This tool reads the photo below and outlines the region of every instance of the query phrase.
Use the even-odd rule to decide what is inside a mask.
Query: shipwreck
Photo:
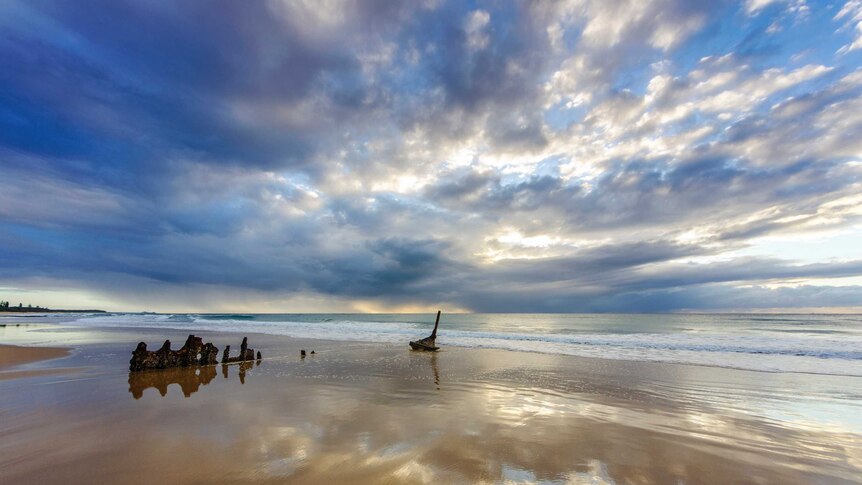
[[[244,337],[241,343],[239,355],[235,357],[230,357],[230,345],[226,346],[223,355],[221,364],[225,364],[249,361],[255,360],[255,352],[253,349],[249,349],[247,343],[247,337]],[[257,358],[258,360],[262,358],[261,353],[257,351]]]
[[[415,341],[410,341],[409,344],[413,350],[424,351],[429,351],[433,352],[440,349],[436,345],[436,336],[441,314],[438,310],[434,327],[431,336]]]
[[[132,353],[129,370],[133,372],[145,370],[197,366],[213,365],[217,363],[217,357],[218,349],[211,343],[204,344],[201,337],[189,335],[183,347],[175,351],[171,349],[171,340],[166,340],[160,349],[155,351],[148,351],[146,342],[140,342]]]
[[[211,343],[204,343],[201,338],[190,334],[183,347],[178,350],[171,350],[171,341],[167,339],[159,350],[149,351],[145,342],[140,342],[132,353],[129,370],[133,372],[150,370],[189,367],[196,366],[208,366],[218,364],[218,348]],[[230,346],[226,346],[220,363],[225,364],[263,359],[261,353],[248,348],[247,337],[244,337],[240,347],[239,355],[235,357],[230,357]]]

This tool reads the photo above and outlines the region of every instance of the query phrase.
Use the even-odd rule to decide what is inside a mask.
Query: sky
[[[103,308],[108,310],[309,312],[444,311],[505,312],[849,311],[862,310],[862,1],[750,0],[742,3],[681,0],[442,1],[269,0],[265,1],[7,1],[0,3],[0,299],[60,308]]]

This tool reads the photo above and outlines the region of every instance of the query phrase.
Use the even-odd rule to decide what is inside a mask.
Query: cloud
[[[837,52],[843,54],[857,49],[862,48],[862,2],[855,0],[849,0],[843,6],[839,12],[835,16],[835,20],[845,21],[844,29],[855,31],[855,38],[851,43],[843,46]]]
[[[490,15],[487,11],[481,10],[476,10],[470,14],[467,18],[464,29],[467,36],[467,45],[469,50],[475,51],[484,49],[489,44],[489,37],[485,31],[490,21]]]
[[[71,5],[61,2],[7,2],[0,22],[0,166],[6,182],[0,187],[0,285],[28,290],[92,292],[92,301],[143,302],[158,310],[160,299],[176,307],[179,293],[197,309],[220,308],[222,295],[237,294],[249,305],[335,305],[338,309],[427,307],[435,304],[480,311],[661,311],[780,306],[849,306],[859,286],[821,283],[861,276],[860,254],[845,249],[841,260],[801,261],[745,253],[748,247],[768,248],[769,237],[800,238],[858,228],[862,169],[862,75],[846,31],[853,30],[854,1],[835,12],[793,2],[776,9],[763,2],[540,2],[468,5],[460,2],[263,2],[238,8],[234,3],[187,2],[173,6],[128,0]],[[825,25],[844,25],[842,32],[818,31]]]

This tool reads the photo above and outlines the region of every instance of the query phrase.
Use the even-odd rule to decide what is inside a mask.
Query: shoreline
[[[722,369],[769,374],[792,374],[818,376],[862,378],[862,372],[852,373],[841,373],[825,371],[805,370],[753,368],[751,366],[733,365],[732,360],[726,364],[716,364],[701,362],[694,362],[664,358],[656,359],[605,357],[572,353],[551,352],[532,349],[515,349],[498,346],[472,346],[463,344],[446,342],[441,344],[441,351],[446,351],[446,347],[474,351],[483,350],[556,356],[563,356],[578,359],[592,359],[604,361],[680,366],[690,366],[699,368]],[[402,345],[396,342],[353,339],[320,338],[316,337],[297,337],[282,333],[268,333],[256,331],[241,331],[234,329],[217,329],[188,326],[118,326],[78,325],[72,324],[65,327],[110,331],[130,331],[139,330],[152,333],[163,332],[203,334],[232,334],[240,336],[256,335],[262,338],[287,338],[302,341],[318,341],[327,343],[385,345],[390,346]],[[408,339],[422,338],[424,330],[420,330],[414,335],[405,337],[403,344],[406,348]],[[62,322],[30,323],[25,325],[53,325],[64,326]],[[729,356],[746,356],[745,352],[724,351]],[[183,342],[171,340],[177,350]],[[655,348],[655,354],[661,354],[665,349]],[[153,343],[146,342],[152,351]],[[788,353],[786,357],[797,357]],[[814,360],[820,357],[809,356]],[[440,332],[445,335],[445,329]]]
[[[203,338],[203,342],[216,344],[219,362],[212,366],[221,366],[221,353],[226,345],[231,345],[234,356],[242,339],[248,336],[250,349],[264,350],[263,361],[291,361],[299,359],[299,349],[317,350],[317,355],[360,349],[377,350],[387,352],[406,352],[411,355],[443,356],[448,354],[467,355],[486,355],[495,360],[511,362],[527,361],[536,359],[557,361],[573,369],[614,367],[647,370],[657,373],[735,375],[741,378],[758,379],[762,377],[796,379],[822,378],[838,381],[862,382],[862,376],[842,374],[788,371],[776,371],[693,363],[652,360],[623,359],[488,347],[473,347],[448,345],[435,352],[424,352],[412,351],[406,341],[401,343],[295,337],[287,335],[256,332],[241,332],[230,330],[192,329],[188,328],[101,326],[96,327],[67,325],[60,323],[28,323],[15,328],[27,332],[32,329],[42,332],[79,332],[100,334],[114,337],[106,339],[106,343],[129,342],[119,352],[123,366],[111,368],[115,371],[128,372],[128,360],[138,342],[145,341],[150,351],[159,348],[165,340],[171,340],[171,350],[179,350],[190,333]],[[75,344],[65,347],[51,347],[43,341],[25,345],[12,345],[19,349],[49,349],[63,354],[27,363],[60,369],[51,365],[52,361],[71,356],[85,349],[89,344]]]

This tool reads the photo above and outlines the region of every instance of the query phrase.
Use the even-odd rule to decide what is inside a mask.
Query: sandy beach
[[[157,347],[167,336],[177,349],[188,333],[145,329],[88,329],[47,325],[0,328],[0,343],[36,348],[0,347],[1,371],[19,373],[0,382],[0,480],[4,483],[479,483],[722,484],[850,484],[862,477],[862,426],[858,401],[838,399],[840,394],[862,396],[862,378],[754,372],[696,366],[608,360],[496,350],[449,348],[435,354],[412,352],[404,345],[349,343],[249,334],[249,345],[263,352],[262,363],[128,373],[129,354],[140,339]],[[200,332],[206,342],[237,347],[242,334]],[[317,353],[300,358],[300,348]],[[58,348],[62,342],[73,352]]]
[[[0,371],[23,364],[62,357],[69,354],[68,349],[55,348],[25,347],[6,345],[0,344]]]

